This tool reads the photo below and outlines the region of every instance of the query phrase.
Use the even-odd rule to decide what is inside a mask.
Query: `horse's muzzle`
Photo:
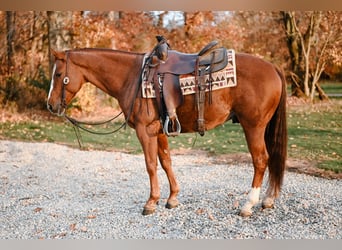
[[[65,112],[65,108],[60,104],[55,105],[55,106],[49,103],[47,103],[47,108],[52,114],[60,116],[64,116]]]

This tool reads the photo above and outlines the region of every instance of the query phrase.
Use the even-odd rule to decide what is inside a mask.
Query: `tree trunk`
[[[16,13],[12,11],[6,11],[6,21],[7,43],[7,52],[6,50],[7,61],[6,78],[5,85],[4,89],[0,89],[5,92],[5,97],[3,101],[4,105],[7,101],[11,101],[15,99],[16,95],[16,83],[14,79],[14,73],[15,75],[14,68],[14,38],[16,29],[15,28],[15,21]]]
[[[13,54],[14,56],[13,40],[15,33],[15,17],[16,13],[12,11],[6,11],[6,22],[7,42],[7,74],[10,75],[12,70],[12,68],[14,65]]]
[[[31,24],[30,34],[30,38],[32,42],[31,44],[31,48],[30,65],[30,73],[32,76],[32,78],[35,78],[36,74],[38,73],[36,65],[37,63],[37,59],[36,61],[37,55],[37,51],[38,41],[37,41],[35,28],[36,24],[36,13],[37,12],[33,11],[33,16]]]
[[[303,70],[301,67],[300,63],[302,60],[302,48],[299,41],[295,26],[294,12],[286,11],[281,11],[282,16],[287,40],[287,44],[290,56],[291,63],[291,79],[290,77],[292,95],[299,97],[303,95],[303,90],[304,88],[302,78],[303,80]],[[296,80],[292,76],[296,74]]]
[[[48,37],[49,45],[50,71],[52,67],[52,60],[50,52],[51,49],[58,50],[62,50],[71,49],[72,39],[72,35],[67,27],[72,23],[72,11],[47,11],[48,23]],[[51,77],[51,71],[50,74]]]
[[[72,24],[72,12],[70,11],[48,11],[47,14],[48,14],[49,30],[50,46],[57,50],[62,50],[71,49],[72,39],[72,34],[69,29],[68,26]]]

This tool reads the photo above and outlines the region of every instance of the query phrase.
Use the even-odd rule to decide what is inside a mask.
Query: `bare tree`
[[[283,19],[284,27],[286,34],[288,48],[291,60],[291,68],[292,94],[298,96],[304,96],[313,100],[316,89],[317,90],[320,100],[329,99],[320,86],[318,82],[327,64],[328,60],[331,60],[329,53],[335,48],[340,46],[341,39],[340,14],[336,12],[326,12],[316,11],[301,13],[297,13],[293,11],[283,11],[281,12]]]
[[[8,101],[9,100],[14,100],[17,92],[13,86],[15,84],[13,80],[14,58],[14,37],[16,32],[15,23],[16,16],[16,12],[10,11],[6,11],[6,35],[7,33],[6,40],[6,57],[7,61],[6,74],[6,78],[5,82],[4,87],[0,86],[0,90],[3,91],[5,97],[3,100],[4,103]]]
[[[62,50],[71,49],[72,39],[71,25],[72,21],[72,14],[74,14],[70,11],[49,11],[47,12],[48,22],[48,30],[49,48],[49,52],[51,48],[58,50]],[[52,64],[51,59],[51,55],[50,58],[50,65]]]
[[[16,13],[12,11],[6,11],[6,20],[7,38],[7,74],[9,74],[11,70],[11,67],[14,65],[13,60],[14,49],[13,48],[13,40],[15,32],[15,19]]]

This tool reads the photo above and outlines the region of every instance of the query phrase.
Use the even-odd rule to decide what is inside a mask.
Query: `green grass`
[[[207,131],[205,136],[202,137],[195,133],[187,134],[183,134],[177,137],[169,137],[170,149],[190,149],[205,150],[217,154],[242,152],[241,151],[247,152],[246,144],[241,126],[237,124],[225,124],[211,131]],[[67,145],[74,147],[78,147],[78,141],[73,126],[69,123],[61,120],[56,122],[46,121],[42,121],[11,123],[8,122],[0,123],[0,139],[7,139],[24,141],[47,142],[52,142]],[[142,153],[141,147],[134,130],[127,126],[116,133],[108,135],[96,135],[85,132],[81,130],[81,140],[82,148],[86,150],[92,149],[99,150],[118,150],[130,153]],[[95,131],[103,132],[110,131],[119,127],[122,123],[112,123],[110,126],[88,127]]]
[[[342,97],[342,83],[340,82],[330,82],[326,81],[328,82],[320,82],[320,85],[321,87],[328,96],[330,96],[335,99],[341,99]],[[287,86],[287,93],[291,93],[291,86],[289,83]]]
[[[334,171],[338,173],[342,172],[342,103],[336,101],[331,104],[318,105],[310,105],[299,107],[290,107],[288,113],[288,123],[289,143],[288,147],[289,151],[289,156],[295,158],[308,160],[317,163],[317,166],[321,168]]]
[[[0,123],[0,139],[5,139],[36,142],[50,142],[57,143],[74,147],[79,147],[78,141],[73,126],[68,122],[61,120],[59,121],[29,121],[14,123],[4,122],[6,123]],[[87,150],[93,149],[98,150],[120,150],[131,153],[137,153],[141,152],[139,143],[135,135],[135,131],[129,128],[125,130],[123,128],[119,133],[104,136],[96,135],[81,131],[81,139],[82,149]],[[100,131],[108,131],[114,129],[111,127],[107,127],[103,126],[95,130]],[[111,124],[113,127],[121,125],[119,124]]]
[[[329,95],[330,94],[342,94],[342,83],[334,82],[322,82],[320,85],[325,92],[325,93]]]
[[[329,104],[319,104],[299,106],[291,106],[288,110],[288,132],[289,136],[288,151],[289,157],[309,161],[313,164],[321,168],[334,171],[338,173],[342,172],[342,101],[333,101]],[[244,135],[240,125],[229,122],[208,132],[202,137],[196,133],[188,134],[183,134],[177,137],[169,137],[170,149],[187,149],[204,150],[209,152],[214,155],[229,154],[243,152],[248,152]],[[38,120],[34,121],[11,123],[8,122],[0,123],[0,139],[41,142],[50,142],[68,145],[74,147],[78,147],[78,142],[71,124],[62,120],[56,121]],[[133,129],[128,127],[114,134],[108,135],[94,135],[81,131],[83,150],[111,150],[122,151],[130,153],[142,153],[141,147]],[[113,130],[122,124],[115,123],[107,127],[98,128],[98,130],[105,131]]]

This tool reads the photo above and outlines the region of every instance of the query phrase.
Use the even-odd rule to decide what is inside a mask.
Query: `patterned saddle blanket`
[[[224,88],[233,87],[237,86],[236,74],[235,51],[230,48],[227,52],[227,56],[228,62],[226,67],[222,70],[212,73],[211,76],[212,77],[211,86],[210,85],[210,78],[209,74],[204,76],[204,80],[206,87],[205,91],[209,91],[209,90],[213,91]],[[180,87],[183,95],[195,94],[196,87],[195,82],[195,76],[187,74],[188,75],[180,75]],[[144,76],[142,84],[142,96],[145,98],[156,98],[155,90],[153,82],[149,82],[147,74],[143,74]]]

